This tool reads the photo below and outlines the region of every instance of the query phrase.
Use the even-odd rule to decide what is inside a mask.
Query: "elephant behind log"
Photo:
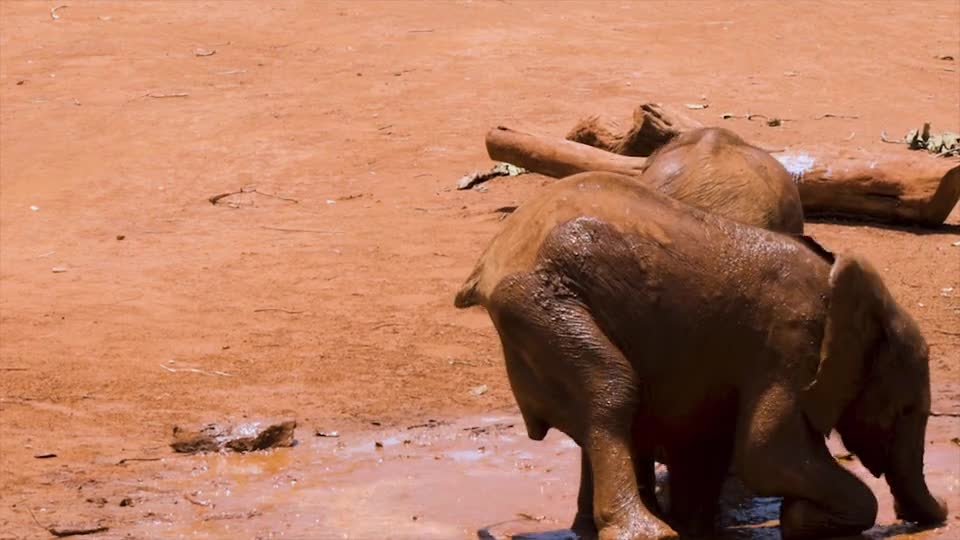
[[[551,427],[569,435],[582,449],[581,481],[574,530],[606,540],[668,537],[674,533],[705,534],[711,528],[722,483],[731,465],[742,481],[759,495],[783,497],[780,528],[785,539],[853,534],[873,526],[877,511],[876,497],[861,481],[834,461],[823,439],[835,427],[846,445],[875,476],[885,475],[900,517],[927,525],[945,520],[946,504],[930,495],[923,474],[924,436],[930,403],[928,350],[915,322],[894,300],[874,268],[858,257],[834,257],[807,238],[782,235],[703,212],[656,192],[628,177],[607,173],[582,173],[557,182],[508,218],[457,295],[456,307],[484,306],[501,340],[509,380],[530,437],[539,441]],[[653,461],[656,453],[669,465],[670,513],[661,512],[654,495]]]
[[[732,131],[722,128],[709,127],[693,129],[677,136],[650,156],[640,180],[660,192],[698,208],[743,223],[775,231],[793,234],[802,234],[804,217],[799,191],[790,174],[781,163],[767,152],[748,143]]]

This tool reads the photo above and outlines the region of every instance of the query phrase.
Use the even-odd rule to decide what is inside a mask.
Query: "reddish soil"
[[[51,19],[52,2],[0,2],[0,499],[0,538],[47,538],[43,525],[109,525],[102,538],[209,537],[455,538],[523,511],[547,517],[518,526],[528,530],[561,529],[573,515],[577,470],[575,454],[557,433],[541,444],[526,441],[517,426],[472,437],[460,428],[491,423],[477,414],[517,419],[494,331],[483,311],[455,311],[451,297],[498,226],[497,208],[522,202],[551,180],[532,175],[491,181],[485,191],[455,191],[460,174],[490,166],[482,143],[486,129],[500,123],[533,132],[561,135],[581,116],[602,113],[625,117],[639,101],[711,104],[691,114],[772,146],[818,141],[885,152],[906,151],[878,141],[881,128],[898,135],[931,120],[935,130],[960,129],[960,5],[956,1],[883,3],[674,2],[545,4],[502,2],[72,2]],[[944,229],[922,231],[848,223],[810,224],[810,232],[834,251],[854,250],[874,260],[899,300],[918,318],[932,349],[934,409],[960,413],[960,246],[960,211],[955,210]],[[253,456],[169,457],[171,426],[261,418],[297,418],[299,447]],[[929,481],[952,505],[951,525],[916,537],[953,538],[960,528],[960,424],[948,416],[931,423]],[[877,536],[912,532],[894,524],[883,484],[872,482],[884,508]],[[741,119],[720,121],[723,112],[764,114],[790,120],[775,128]],[[259,190],[228,198],[235,206],[209,204],[208,197],[246,187]],[[353,455],[350,444],[366,448],[377,438],[398,438],[397,445]],[[315,427],[343,432],[343,445],[313,436]],[[406,429],[429,418],[450,419],[448,427]],[[491,453],[481,464],[463,456],[481,446]],[[761,528],[745,537],[776,538],[775,528]],[[130,456],[170,459],[115,465]],[[278,491],[292,481],[310,489]]]

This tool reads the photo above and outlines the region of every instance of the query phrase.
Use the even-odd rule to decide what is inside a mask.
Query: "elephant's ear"
[[[809,421],[820,433],[827,435],[834,427],[843,411],[858,394],[867,374],[872,354],[882,337],[882,321],[890,297],[878,274],[867,262],[857,258],[844,256],[836,259],[829,276],[830,293],[828,313],[821,346],[819,367],[813,382],[802,391],[801,404]]]

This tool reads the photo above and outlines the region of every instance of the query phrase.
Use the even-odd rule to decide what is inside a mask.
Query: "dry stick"
[[[218,201],[226,197],[246,193],[254,193],[278,199],[299,204],[299,200],[261,191],[254,189],[249,190],[245,189],[242,189],[238,191],[224,193],[213,196],[207,199],[210,203],[216,205]]]
[[[166,458],[164,457],[156,457],[152,458],[124,458],[118,461],[116,465],[122,465],[129,462],[139,462],[160,461]],[[175,455],[170,456],[165,457],[178,457]]]
[[[885,130],[882,130],[880,134],[880,138],[882,142],[892,144],[907,144],[906,141],[900,140],[893,140],[889,139],[887,134]]]
[[[187,97],[190,95],[187,93],[176,93],[156,94],[151,92],[144,95],[143,97],[147,97],[159,99],[164,98],[174,98]]]
[[[27,505],[27,510],[36,524],[54,536],[59,537],[65,537],[81,535],[89,535],[108,531],[110,527],[104,526],[100,526],[88,528],[70,528],[60,529],[53,527],[48,527],[41,524],[30,507]]]
[[[278,227],[264,226],[260,227],[264,229],[286,232],[300,232],[322,234],[327,234],[334,235],[343,234],[343,231],[329,231],[306,229],[284,228]]]
[[[70,6],[64,5],[59,5],[51,9],[50,13],[51,17],[53,20],[57,20],[61,18],[61,17],[57,12],[58,10],[67,8]]]
[[[212,502],[200,500],[193,497],[189,494],[184,494],[183,498],[189,502],[195,505],[206,507],[211,506]]]
[[[222,371],[207,371],[196,368],[170,368],[161,364],[158,366],[169,372],[174,373],[183,372],[196,373],[208,375],[215,375],[228,377],[232,377],[232,375]]]
[[[819,120],[827,118],[832,118],[853,119],[857,119],[860,117],[856,115],[847,115],[830,113],[826,113],[813,117],[814,120]]]
[[[305,311],[297,311],[289,310],[281,308],[259,308],[253,310],[255,313],[260,312],[281,312],[289,314],[301,314]]]

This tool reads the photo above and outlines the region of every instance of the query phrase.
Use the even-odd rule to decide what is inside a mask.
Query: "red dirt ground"
[[[500,223],[497,207],[519,204],[550,180],[534,175],[491,181],[487,191],[456,191],[453,184],[462,173],[489,167],[482,136],[496,124],[561,136],[582,115],[626,115],[642,101],[711,104],[690,114],[773,146],[817,141],[884,152],[905,151],[878,141],[881,128],[896,136],[931,120],[935,130],[960,129],[960,3],[955,1],[850,3],[774,2],[569,3],[477,2],[70,2],[53,21],[49,9],[63,2],[0,1],[0,356],[0,538],[48,538],[28,513],[46,524],[105,520],[111,538],[166,537],[174,532],[145,529],[152,522],[183,524],[168,504],[188,491],[189,464],[171,490],[147,489],[152,481],[180,471],[163,461],[118,468],[119,458],[166,454],[172,425],[251,418],[296,417],[304,440],[316,426],[358,433],[375,421],[392,430],[427,419],[515,413],[493,328],[482,310],[455,311],[451,297]],[[935,410],[960,412],[960,213],[955,209],[945,229],[914,231],[857,224],[812,224],[808,229],[832,250],[856,250],[876,262],[898,299],[917,317],[931,345]],[[283,528],[287,514],[262,506],[256,527],[235,519],[229,532],[204,530],[213,537],[268,536]],[[572,516],[577,462],[564,459],[561,501],[545,509],[560,527]],[[211,205],[206,198],[246,186],[298,202],[247,192],[238,208]],[[930,444],[960,457],[948,439],[960,435],[957,419],[943,419]],[[789,119],[781,128],[743,120],[719,120],[723,112],[758,113]],[[342,523],[306,538],[357,530],[351,538],[392,537]],[[941,478],[955,515],[960,511],[960,479]],[[449,531],[391,529],[402,538],[441,538]],[[458,525],[465,536],[484,524],[469,511]],[[170,371],[160,366],[224,372],[230,376]],[[116,501],[137,490],[135,507],[118,507]],[[107,507],[88,502],[92,492],[108,499]],[[482,383],[490,390],[479,396],[469,391]],[[506,519],[525,508],[505,507]],[[827,113],[857,117],[815,119]]]

